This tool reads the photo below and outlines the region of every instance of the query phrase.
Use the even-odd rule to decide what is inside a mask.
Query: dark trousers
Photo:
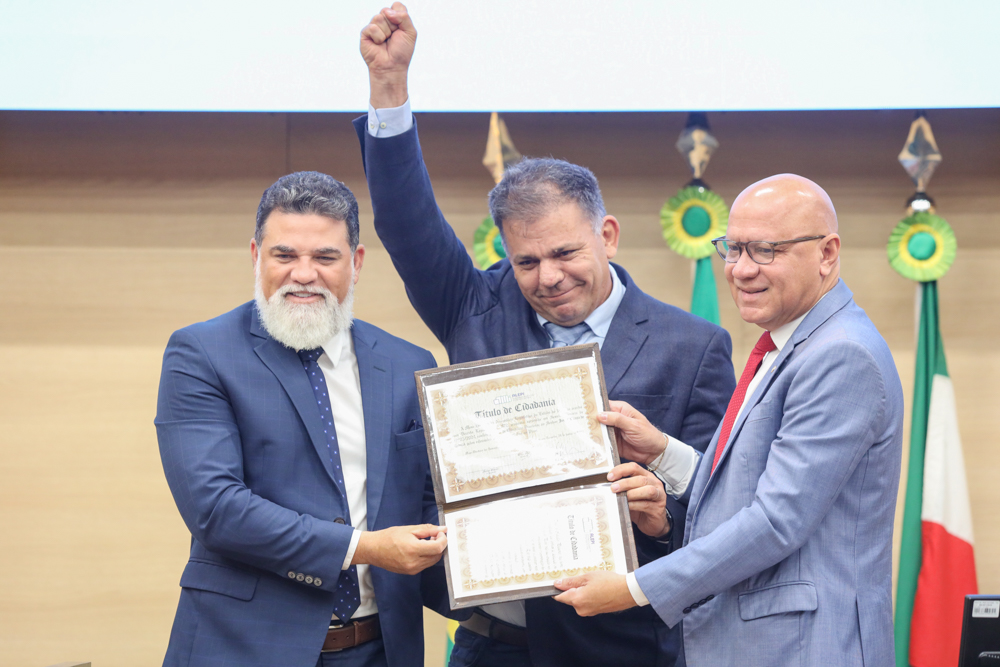
[[[480,635],[460,626],[455,632],[455,642],[448,667],[531,667],[531,662],[529,658],[528,649],[502,643]]]
[[[316,667],[387,667],[384,645],[381,637],[357,646],[339,651],[325,652],[321,654]]]

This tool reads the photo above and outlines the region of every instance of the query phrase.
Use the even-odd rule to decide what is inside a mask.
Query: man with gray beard
[[[430,353],[352,317],[353,289],[362,269],[365,247],[359,243],[358,204],[347,187],[327,175],[304,171],[281,178],[263,193],[250,246],[255,274],[255,300],[219,317],[174,332],[165,352],[155,421],[165,475],[179,510],[192,535],[190,559],[180,580],[182,589],[164,665],[319,666],[422,665],[422,583],[428,597],[443,590],[443,569],[435,566],[447,543],[437,519],[413,372],[436,365]],[[448,601],[436,598],[427,603],[443,610]]]

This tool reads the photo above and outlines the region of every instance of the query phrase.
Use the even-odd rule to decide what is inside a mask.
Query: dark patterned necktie
[[[298,354],[314,392],[318,405],[329,455],[333,468],[335,479],[345,493],[345,511],[347,524],[351,526],[349,509],[346,505],[346,490],[329,394],[324,374],[317,362],[324,350],[320,349],[300,350]],[[360,603],[360,594],[357,567],[353,564],[346,570],[341,570],[334,598],[334,612],[341,621],[347,622],[358,608]]]
[[[570,327],[565,327],[549,322],[545,322],[544,328],[550,339],[552,348],[562,347],[577,344],[590,330],[589,326],[585,321]]]

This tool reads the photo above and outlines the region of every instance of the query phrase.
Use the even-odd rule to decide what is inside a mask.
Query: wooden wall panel
[[[166,643],[189,539],[162,479],[152,421],[162,348],[172,330],[231,309],[253,295],[248,245],[259,195],[274,179],[290,170],[318,169],[344,180],[360,198],[363,241],[369,249],[358,290],[357,315],[429,349],[445,364],[445,352],[406,302],[405,292],[374,232],[357,142],[348,114],[122,114],[1,112],[0,117],[0,385],[0,522],[6,538],[0,562],[0,664],[48,664],[79,657],[106,667],[158,663]],[[909,127],[909,112],[712,113],[713,130],[722,143],[706,178],[729,202],[749,182],[776,172],[795,170],[827,187],[839,211],[844,242],[842,274],[891,346],[909,403],[913,380],[914,286],[888,268],[883,245],[913,187],[895,160]],[[1000,504],[998,431],[1000,297],[989,282],[1000,259],[1000,110],[933,111],[930,116],[945,159],[929,189],[959,238],[959,260],[940,284],[942,327],[957,398],[973,512],[981,590],[1000,591],[1000,526],[991,509]],[[690,292],[691,264],[664,248],[658,209],[690,176],[673,148],[684,114],[510,114],[505,119],[521,153],[562,157],[591,166],[601,181],[608,209],[623,222],[620,262],[647,293],[686,309]],[[418,115],[421,138],[440,205],[466,244],[485,214],[491,178],[480,164],[488,118],[481,114]],[[716,261],[722,323],[734,337],[734,364],[740,369],[760,330],[739,320]],[[429,615],[428,664],[440,665],[442,621]]]

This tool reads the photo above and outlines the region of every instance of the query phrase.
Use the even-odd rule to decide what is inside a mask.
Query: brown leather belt
[[[381,637],[381,630],[378,615],[376,614],[360,619],[351,621],[343,625],[331,625],[322,649],[324,652],[341,650],[357,646]]]
[[[460,622],[460,626],[475,633],[498,642],[526,649],[528,645],[527,633],[525,628],[509,624],[492,618],[478,612],[474,612],[469,619]]]

